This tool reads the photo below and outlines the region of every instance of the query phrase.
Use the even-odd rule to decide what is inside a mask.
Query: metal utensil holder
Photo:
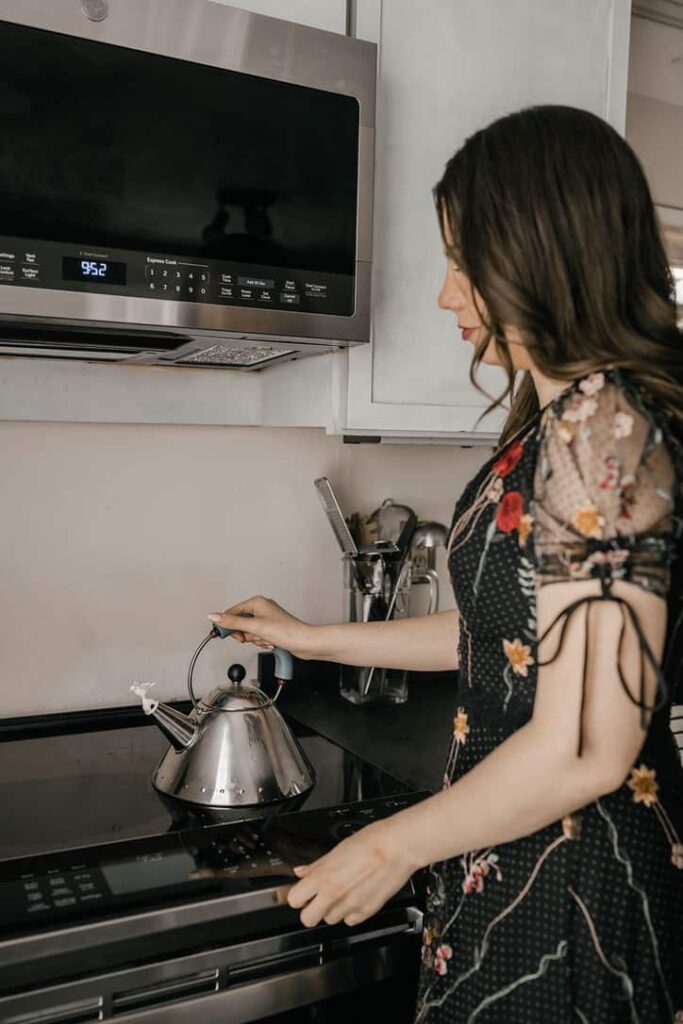
[[[399,552],[370,550],[361,552],[356,556],[343,558],[344,584],[348,594],[348,622],[383,621],[409,617],[410,612],[410,594],[412,583],[412,568],[409,562],[404,568],[404,560]],[[408,696],[408,674],[406,670],[341,665],[340,670],[340,693],[343,698],[355,704],[404,703]],[[396,590],[397,582],[401,586]]]

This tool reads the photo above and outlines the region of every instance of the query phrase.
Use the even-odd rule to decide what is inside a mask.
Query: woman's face
[[[482,321],[482,314],[486,317],[486,307],[481,296],[472,285],[466,274],[455,264],[450,256],[446,253],[446,273],[438,298],[438,304],[441,309],[452,311],[456,316],[463,340],[477,347],[483,341],[488,332]],[[531,369],[533,365],[525,347],[521,342],[521,337],[516,327],[510,325],[505,328],[505,335],[514,369],[519,370]],[[490,365],[501,365],[495,341],[491,337],[483,354],[482,363]],[[446,224],[445,236],[448,241],[450,234]]]

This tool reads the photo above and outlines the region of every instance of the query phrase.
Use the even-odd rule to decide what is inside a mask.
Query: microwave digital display
[[[96,284],[113,284],[122,286],[126,284],[126,266],[124,262],[116,261],[89,259],[84,259],[76,257],[64,257],[62,263],[62,273],[64,280],[73,281],[83,281]]]

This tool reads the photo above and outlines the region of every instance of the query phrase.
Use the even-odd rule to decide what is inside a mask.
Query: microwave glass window
[[[0,203],[3,235],[144,252],[172,254],[352,276],[354,272],[357,198],[359,107],[353,98],[119,47],[0,22],[0,107],[2,126],[0,145]],[[125,284],[125,264],[99,262],[86,269],[80,259],[63,263],[65,279]]]

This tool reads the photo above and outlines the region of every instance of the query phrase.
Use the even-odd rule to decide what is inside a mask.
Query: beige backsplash
[[[294,429],[3,422],[0,426],[0,469],[3,485],[0,506],[0,644],[2,671],[0,715],[8,716],[135,703],[128,688],[132,679],[157,680],[156,693],[167,700],[183,696],[188,655],[207,627],[205,614],[258,592],[272,596],[295,613],[316,622],[339,620],[344,614],[339,553],[313,487],[313,478],[325,474],[332,480],[345,512],[370,512],[384,496],[413,505],[421,517],[449,521],[454,500],[490,449],[443,446],[349,446],[317,429]],[[210,646],[195,682],[200,693],[220,678],[229,660],[242,660],[253,673],[256,653],[227,641]],[[448,583],[444,579],[442,607],[453,606]]]

